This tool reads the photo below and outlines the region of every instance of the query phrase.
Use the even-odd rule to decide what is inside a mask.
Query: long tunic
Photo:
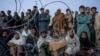
[[[66,35],[65,41],[66,39],[67,50],[66,48],[65,52],[70,55],[71,54],[75,54],[79,51],[80,47],[80,45],[79,38],[75,35],[74,34],[74,38],[72,38],[68,35],[67,37]]]
[[[48,27],[48,23],[49,19],[47,18],[46,14],[40,14],[38,19],[39,23],[39,35],[41,31],[46,31]]]
[[[38,41],[37,41],[38,51],[39,51],[39,56],[46,56],[46,53],[47,51],[46,51],[44,46],[46,46],[46,44],[43,43],[47,43],[48,46],[49,42],[51,42],[52,38],[48,34],[46,38],[43,38],[40,36],[40,38],[38,39]],[[48,43],[47,42],[48,42]]]
[[[77,15],[77,19],[76,17],[77,23],[77,34],[79,38],[80,36],[80,35],[83,31],[87,32],[89,39],[90,37],[90,33],[88,25],[90,22],[90,20],[88,16],[86,15],[82,15],[81,14]]]
[[[63,24],[64,14],[62,13],[59,14],[54,16],[53,21],[53,27],[54,31],[55,29],[59,31],[61,28],[64,28]]]

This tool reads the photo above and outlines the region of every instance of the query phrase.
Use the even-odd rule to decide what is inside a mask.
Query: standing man
[[[48,26],[49,26],[51,15],[49,14],[49,10],[47,9],[46,8],[45,12],[48,22],[47,21]],[[46,29],[49,30],[49,27]]]
[[[82,4],[79,8],[80,13],[81,14],[77,15],[76,21],[77,19],[77,34],[79,38],[80,34],[80,33],[84,31],[87,32],[89,39],[90,37],[90,33],[88,25],[90,23],[90,19],[89,19],[88,15],[85,14],[85,8]]]
[[[100,48],[100,13],[97,13],[95,16],[94,27],[96,35],[96,39],[95,37],[96,40],[95,40],[98,48],[99,46]]]
[[[49,20],[48,20],[47,16],[44,12],[44,8],[42,8],[40,9],[41,15],[40,13],[38,17],[40,18],[38,18],[39,24],[39,34],[40,36],[40,32],[43,31],[47,31],[48,25],[49,24],[47,24]]]
[[[11,10],[9,10],[8,9],[7,14],[8,21],[12,19]],[[12,26],[12,22],[14,21],[12,21],[7,24],[10,26]]]
[[[32,19],[32,25],[36,27],[36,31],[39,27],[38,26],[38,18],[39,14],[38,7],[37,6],[33,6],[32,15],[33,19],[32,17],[33,21]]]
[[[91,30],[90,28],[91,32],[91,36],[92,35],[91,40],[95,45],[96,42],[96,30],[98,29],[95,29],[99,27],[97,27],[98,23],[99,22],[96,23],[95,19],[96,20],[97,8],[96,7],[92,7],[91,10],[91,14],[92,12],[91,17],[92,15],[91,20]],[[97,18],[97,20],[98,20],[98,19]],[[97,25],[96,26],[96,24],[97,24]],[[94,28],[94,26],[95,26],[95,27]]]

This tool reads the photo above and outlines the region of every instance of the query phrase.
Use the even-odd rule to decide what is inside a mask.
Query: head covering
[[[39,9],[42,10],[44,10],[44,8]]]
[[[17,31],[17,32],[14,33],[17,34],[15,33],[19,34],[20,39],[19,37],[19,39],[15,39],[15,35],[9,42],[19,45],[25,45],[26,42],[25,39],[21,36],[20,32]]]

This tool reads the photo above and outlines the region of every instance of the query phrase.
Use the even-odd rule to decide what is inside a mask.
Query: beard
[[[74,38],[74,35],[70,35],[70,38]]]
[[[81,14],[85,14],[85,12],[81,12]]]
[[[60,38],[58,36],[54,36],[55,40],[56,39]]]

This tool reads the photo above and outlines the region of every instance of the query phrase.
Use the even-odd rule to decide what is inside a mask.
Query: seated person
[[[26,48],[27,52],[28,52],[27,56],[32,56],[33,55],[34,56],[38,54],[37,45],[37,37],[36,32],[36,28],[33,27],[31,30],[31,32],[27,39],[26,40],[26,46],[25,44]]]
[[[52,55],[55,56],[62,56],[64,52],[64,47],[66,46],[65,41],[65,39],[61,37],[60,36],[59,32],[58,31],[54,31],[53,34],[53,38],[49,45],[49,50],[50,50]]]
[[[88,53],[90,55],[94,53],[92,52],[94,52],[92,48],[91,43],[88,38],[87,33],[83,31],[80,36],[80,51],[84,51]]]
[[[23,40],[22,35],[21,37],[20,33],[16,32],[14,35],[14,36],[7,44],[10,48],[10,55],[12,56],[16,56],[16,55],[20,56],[24,56],[24,47],[23,47],[25,44],[25,40]]]
[[[2,35],[0,37],[0,56],[4,54],[4,53],[7,49],[7,44],[6,46],[7,42],[6,44],[7,41],[6,40],[8,37],[8,33],[5,31],[3,31]]]
[[[66,55],[71,56],[75,56],[78,51],[80,50],[80,46],[79,37],[76,36],[73,29],[70,28],[68,31],[68,34],[66,38],[66,46],[67,46],[65,51]]]
[[[65,38],[67,35],[66,29],[65,28],[61,28],[60,30],[60,34],[62,38]]]
[[[37,42],[39,54],[39,56],[48,56],[48,47],[49,43],[49,41],[50,43],[52,38],[48,35],[46,31],[42,31],[39,38]]]

